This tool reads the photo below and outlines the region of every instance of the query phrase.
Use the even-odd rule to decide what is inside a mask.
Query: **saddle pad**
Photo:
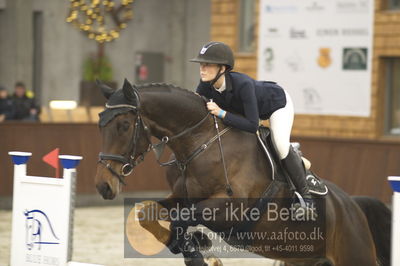
[[[321,196],[325,196],[328,192],[328,188],[327,187],[319,177],[318,177],[313,173],[311,171],[307,171],[306,182],[310,193],[313,194]]]

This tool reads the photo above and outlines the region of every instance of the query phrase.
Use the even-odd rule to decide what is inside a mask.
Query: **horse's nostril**
[[[107,199],[111,197],[112,191],[108,183],[104,182],[103,183],[96,185],[96,187],[98,191],[103,197],[103,198]]]

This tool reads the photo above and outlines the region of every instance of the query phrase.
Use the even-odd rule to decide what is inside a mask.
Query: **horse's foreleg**
[[[140,225],[149,232],[159,241],[166,245],[170,242],[171,231],[161,225],[158,221],[168,221],[169,219],[165,207],[158,202],[154,201],[147,201],[142,203],[144,206],[138,212],[138,217]]]
[[[199,251],[197,246],[193,243],[192,239],[187,237],[186,229],[172,228],[173,231],[169,230],[161,225],[159,221],[170,221],[169,212],[170,208],[174,205],[174,200],[171,198],[159,202],[151,201],[143,202],[143,207],[138,212],[138,218],[141,226],[151,233],[156,239],[168,247],[173,254],[182,253],[185,258],[185,264],[192,266],[201,266],[205,265],[203,257]]]

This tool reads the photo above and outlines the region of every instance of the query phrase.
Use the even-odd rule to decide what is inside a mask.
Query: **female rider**
[[[224,124],[252,133],[256,133],[259,126],[259,119],[264,120],[269,119],[272,139],[276,150],[283,165],[297,189],[297,190],[304,198],[308,206],[312,203],[312,198],[306,186],[305,171],[302,160],[290,144],[290,137],[294,116],[293,104],[289,94],[274,82],[260,81],[255,80],[242,73],[232,72],[234,65],[234,58],[233,53],[229,46],[220,42],[211,42],[204,45],[197,56],[189,61],[200,63],[200,73],[201,79],[196,91],[199,94],[214,101],[207,103],[207,107],[210,112],[221,119]]]

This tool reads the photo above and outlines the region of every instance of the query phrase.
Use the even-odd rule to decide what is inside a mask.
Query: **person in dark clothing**
[[[36,105],[35,100],[33,97],[28,97],[26,92],[26,88],[23,82],[17,82],[15,86],[15,90],[12,99],[15,112],[14,115],[14,119],[16,120],[33,121],[38,121],[39,119],[38,114],[39,116],[40,108]]]
[[[12,101],[8,95],[8,91],[3,87],[0,86],[0,122],[2,122],[6,120],[10,120],[13,119],[14,114],[14,110],[13,106]]]
[[[200,73],[201,79],[196,91],[200,95],[213,100],[207,103],[207,107],[210,112],[221,119],[224,124],[245,131],[252,133],[256,133],[259,126],[259,120],[265,120],[269,119],[272,139],[282,163],[297,189],[307,203],[306,207],[312,211],[313,200],[306,185],[306,172],[301,158],[295,151],[290,143],[290,137],[294,116],[294,110],[292,100],[288,93],[275,82],[259,81],[253,79],[245,74],[232,71],[234,67],[234,56],[230,47],[224,43],[218,42],[211,42],[204,45],[196,57],[189,61],[200,63]]]

